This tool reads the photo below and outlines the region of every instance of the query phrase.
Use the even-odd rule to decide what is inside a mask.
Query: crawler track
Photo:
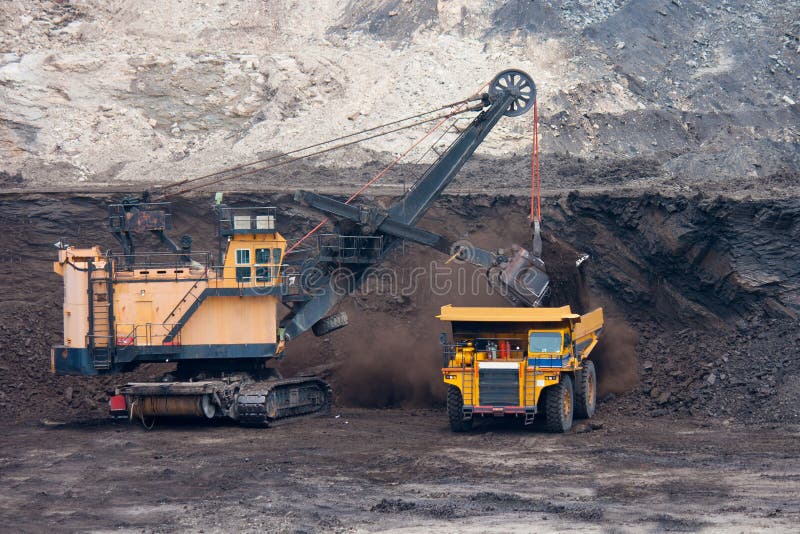
[[[247,425],[266,425],[271,426],[290,420],[329,413],[332,402],[332,390],[328,384],[318,378],[296,378],[253,382],[245,385],[240,390],[235,402],[234,418],[241,423]]]

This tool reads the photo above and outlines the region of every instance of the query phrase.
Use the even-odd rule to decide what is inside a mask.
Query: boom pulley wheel
[[[502,93],[510,93],[515,98],[505,113],[505,116],[514,117],[524,114],[532,108],[536,98],[536,89],[535,84],[530,76],[521,70],[513,69],[508,69],[498,74],[491,83],[489,89],[489,96],[493,99],[497,97]]]

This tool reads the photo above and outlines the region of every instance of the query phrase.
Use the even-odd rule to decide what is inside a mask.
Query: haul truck
[[[451,324],[451,338],[442,333],[444,382],[448,385],[447,410],[451,429],[456,432],[469,431],[476,416],[522,418],[526,425],[532,423],[537,416],[544,417],[547,429],[554,432],[568,432],[575,418],[589,418],[595,413],[596,393],[596,373],[594,365],[588,357],[597,344],[603,325],[603,312],[601,307],[584,315],[574,314],[569,306],[555,308],[457,307],[448,305],[441,308],[438,318]]]

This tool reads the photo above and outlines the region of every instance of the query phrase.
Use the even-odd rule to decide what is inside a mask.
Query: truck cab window
[[[560,353],[562,349],[562,336],[560,332],[531,332],[529,335],[529,352],[536,353]]]

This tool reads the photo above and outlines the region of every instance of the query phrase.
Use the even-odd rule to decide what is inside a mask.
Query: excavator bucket
[[[549,277],[544,270],[544,265],[540,258],[533,256],[529,251],[517,245],[513,245],[511,257],[495,266],[490,268],[488,274],[490,284],[494,287],[506,298],[515,304],[521,306],[536,307],[541,306],[549,291]]]

